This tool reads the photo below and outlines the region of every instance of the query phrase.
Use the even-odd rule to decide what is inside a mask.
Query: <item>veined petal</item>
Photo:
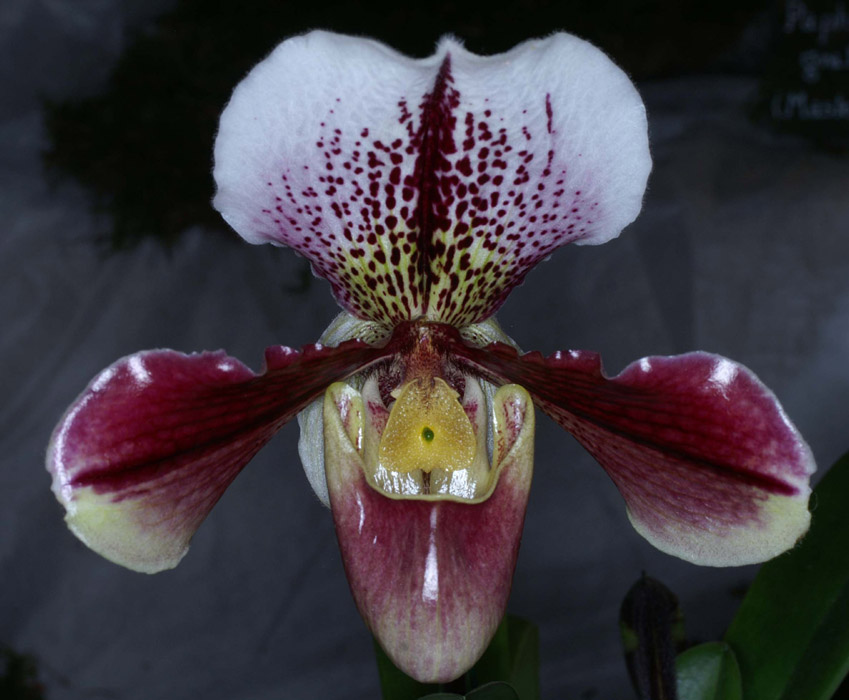
[[[367,419],[362,397],[350,386],[335,383],[327,392],[324,405],[327,482],[343,561],[354,598],[365,621],[394,663],[407,674],[423,682],[444,682],[456,678],[471,667],[487,647],[504,612],[517,556],[532,472],[534,420],[532,402],[523,388],[515,386],[501,387],[493,402],[495,443],[492,469],[499,471],[493,491],[475,502],[458,502],[437,496],[389,497],[367,484],[363,469],[365,423]]]
[[[468,53],[455,39],[442,39],[433,57],[411,60],[376,42],[321,32],[286,40],[239,85],[222,116],[215,150],[216,208],[247,241],[290,245],[310,260],[317,275],[328,278],[340,305],[358,317],[390,324],[422,317],[461,326],[487,319],[535,264],[567,242],[602,243],[617,235],[638,214],[650,166],[644,106],[629,79],[600,50],[566,33],[526,42],[499,56],[481,57]]]
[[[766,560],[790,548],[809,529],[809,478],[816,468],[809,447],[787,417],[776,398],[750,370],[723,357],[700,352],[671,357],[647,357],[632,364],[616,377],[605,377],[598,354],[576,350],[543,358],[538,352],[521,355],[507,345],[495,344],[480,349],[457,345],[452,351],[490,378],[519,383],[530,391],[537,405],[572,433],[603,466],[624,496],[630,518],[636,529],[659,549],[696,563],[719,566],[748,564]]]
[[[47,467],[53,476],[53,492],[67,510],[66,523],[85,544],[111,561],[138,571],[151,573],[176,566],[187,550],[192,535],[235,476],[280,427],[332,383],[385,356],[386,350],[351,340],[333,349],[310,345],[299,352],[283,346],[266,349],[266,373],[259,375],[221,351],[187,355],[169,350],[146,351],[123,358],[99,374],[71,406],[54,431],[48,450]]]

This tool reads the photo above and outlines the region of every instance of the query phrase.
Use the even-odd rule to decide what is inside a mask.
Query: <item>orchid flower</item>
[[[809,477],[816,467],[809,449],[771,392],[748,369],[725,358],[703,352],[639,359],[614,378],[605,375],[598,354],[584,351],[521,354],[492,316],[533,266],[564,244],[601,244],[617,236],[638,215],[651,165],[644,105],[630,80],[600,50],[566,33],[524,43],[501,55],[479,58],[449,37],[426,60],[409,59],[374,41],[315,31],[283,42],[242,81],[222,115],[215,148],[216,208],[243,239],[292,247],[327,281],[343,310],[318,342],[299,351],[280,346],[266,349],[266,368],[259,375],[221,351],[189,354],[155,349],[124,357],[98,375],[70,407],[53,433],[46,461],[70,528],[87,545],[115,563],[147,573],[176,566],[194,533],[233,478],[284,423],[297,415],[301,425],[300,453],[311,487],[332,513],[353,598],[368,626],[398,667],[421,681],[448,681],[465,672],[483,652],[504,613],[517,555],[533,464],[534,404],[577,438],[605,469],[621,493],[636,531],[665,552],[701,565],[724,566],[764,561],[793,546],[808,527]]]

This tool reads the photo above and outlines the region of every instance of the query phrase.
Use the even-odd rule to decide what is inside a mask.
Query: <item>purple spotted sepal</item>
[[[327,481],[341,554],[353,596],[365,621],[395,666],[420,682],[447,682],[467,671],[485,651],[504,613],[518,552],[532,472],[534,420],[532,403],[524,390],[516,386],[503,386],[492,401],[493,452],[488,484],[482,495],[469,499],[443,495],[408,495],[388,494],[372,483],[373,469],[368,445],[369,433],[375,430],[375,415],[368,405],[370,400],[346,384],[334,384],[327,392],[324,405],[325,455]]]
[[[353,340],[334,348],[309,346],[300,351],[280,346],[266,350],[266,371],[259,375],[221,351],[187,355],[170,350],[145,351],[123,358],[99,374],[70,407],[54,431],[48,448],[47,467],[53,478],[53,491],[65,508],[68,526],[84,543],[109,560],[137,571],[151,573],[174,567],[186,552],[193,534],[235,476],[284,423],[325,390],[327,385],[384,358],[389,351]]]
[[[453,38],[444,38],[431,58],[412,60],[375,41],[318,31],[283,42],[239,84],[221,118],[215,149],[216,207],[232,227],[249,242],[290,246],[311,261],[315,273],[328,280],[340,305],[355,316],[391,326],[419,317],[460,327],[487,320],[532,267],[566,243],[602,243],[614,237],[638,215],[651,165],[644,106],[631,81],[602,52],[580,39],[563,33],[522,43],[501,56],[475,57]]]

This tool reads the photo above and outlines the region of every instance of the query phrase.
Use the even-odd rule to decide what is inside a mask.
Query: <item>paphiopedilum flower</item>
[[[707,352],[639,359],[614,378],[604,375],[598,354],[584,351],[521,354],[492,316],[533,266],[565,243],[600,244],[618,235],[638,214],[651,165],[644,107],[630,80],[600,50],[563,33],[488,58],[471,55],[456,40],[444,39],[432,57],[413,61],[374,41],[317,32],[285,41],[244,79],[222,115],[215,151],[216,208],[245,240],[293,247],[328,282],[343,311],[315,346],[267,348],[265,369],[259,375],[221,351],[189,355],[165,349],[143,352],[121,359],[96,377],[61,419],[49,446],[48,467],[71,529],[94,550],[124,566],[150,573],[175,566],[187,550],[191,537],[232,479],[286,421],[300,415],[302,460],[314,492],[331,509],[351,590],[365,620],[396,665],[422,681],[448,681],[469,668],[484,650],[505,609],[520,539],[533,462],[534,404],[573,434],[600,463],[620,490],[635,529],[663,551],[706,566],[761,562],[791,547],[808,527],[809,476],[815,468],[811,453],[773,395],[746,367]]]

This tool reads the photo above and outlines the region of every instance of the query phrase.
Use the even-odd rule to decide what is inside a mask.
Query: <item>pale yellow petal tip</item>
[[[76,492],[65,519],[70,530],[87,546],[108,560],[131,570],[150,574],[174,568],[188,551],[188,537],[170,532],[166,522],[154,522],[142,503],[129,500],[114,502],[87,489],[82,489]]]
[[[809,530],[811,515],[808,507],[809,489],[802,494],[791,497],[776,495],[769,496],[760,502],[759,520],[745,525],[712,529],[703,529],[676,523],[662,532],[651,530],[628,511],[628,516],[636,530],[652,544],[662,551],[698,565],[719,567],[740,566],[765,562],[793,548]]]

